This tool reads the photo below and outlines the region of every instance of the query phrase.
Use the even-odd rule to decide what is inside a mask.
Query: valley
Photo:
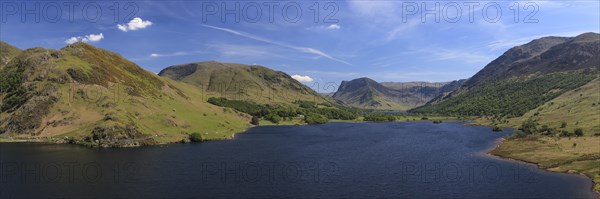
[[[450,120],[473,120],[474,124],[494,127],[494,131],[509,128],[518,129],[490,153],[503,157],[526,161],[552,171],[584,174],[599,183],[600,173],[596,165],[600,164],[600,116],[599,73],[600,35],[593,33],[587,33],[574,37],[546,37],[512,48],[468,79],[445,82],[377,82],[366,77],[342,82],[336,92],[329,95],[322,95],[285,73],[262,66],[210,61],[169,66],[156,75],[115,53],[80,42],[72,44],[58,50],[35,48],[22,50],[1,42],[0,72],[7,77],[0,81],[2,103],[0,117],[0,141],[7,142],[31,141],[38,142],[71,143],[94,147],[131,147],[197,141],[231,139],[235,134],[255,126],[322,124],[333,122],[385,122],[426,120],[437,124]],[[600,186],[596,183],[594,190],[598,191]]]

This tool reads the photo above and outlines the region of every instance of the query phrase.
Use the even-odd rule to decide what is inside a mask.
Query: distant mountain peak
[[[342,81],[338,89],[332,96],[335,99],[343,104],[360,108],[394,110],[404,110],[421,105],[438,96],[452,91],[460,86],[465,80],[449,82],[437,83],[401,83],[391,82],[379,83],[369,78],[363,77],[348,81]]]

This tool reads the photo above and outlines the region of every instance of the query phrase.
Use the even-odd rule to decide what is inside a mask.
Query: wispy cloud
[[[405,52],[404,54],[422,54],[425,59],[437,61],[452,60],[466,63],[467,64],[486,64],[493,60],[495,56],[490,54],[484,54],[475,50],[450,49],[446,48],[436,47],[425,47],[418,50]]]
[[[427,52],[433,56],[430,57],[434,60],[456,60],[463,61],[467,63],[475,63],[484,64],[489,63],[492,59],[493,61],[494,57],[490,55],[486,55],[476,52],[472,51],[468,51],[448,49],[436,49],[438,50],[429,51]]]
[[[286,72],[293,73],[297,73],[308,74],[312,76],[328,77],[337,78],[347,78],[347,79],[360,76],[361,74],[354,72],[345,72],[329,71],[325,71],[307,70],[303,70],[299,71],[288,71]]]
[[[208,49],[213,50],[217,52],[222,56],[243,57],[259,58],[263,58],[268,57],[268,58],[279,57],[280,55],[275,54],[271,53],[273,49],[263,46],[247,45],[229,44],[225,44],[220,43],[216,44],[207,44]]]
[[[226,32],[258,41],[259,41],[291,49],[296,50],[300,52],[307,53],[319,56],[324,57],[331,60],[349,65],[353,65],[347,62],[336,58],[328,54],[317,49],[306,47],[299,46],[295,46],[281,42],[265,38],[247,33],[226,28],[217,27],[215,26],[205,25],[203,24],[202,26],[209,28]]]

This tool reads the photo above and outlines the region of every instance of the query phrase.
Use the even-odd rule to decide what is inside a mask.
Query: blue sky
[[[544,36],[574,36],[584,32],[600,32],[600,1],[459,1],[452,3],[445,1],[375,1],[357,1],[273,1],[261,2],[241,1],[214,2],[204,1],[152,1],[64,2],[46,1],[38,2],[38,10],[35,2],[0,1],[0,39],[23,49],[38,46],[57,49],[66,46],[68,41],[83,40],[93,45],[119,53],[151,72],[158,72],[169,65],[211,60],[262,65],[294,75],[298,75],[308,85],[342,81],[365,76],[380,81],[447,81],[470,77],[492,60],[511,47]],[[73,6],[74,13],[69,12],[69,5]],[[329,92],[325,89],[319,88],[319,92]],[[128,23],[135,18],[137,23]],[[502,14],[497,14],[498,6]],[[23,8],[34,11],[25,12]],[[41,17],[37,23],[35,17]],[[236,3],[240,9],[235,10]]]

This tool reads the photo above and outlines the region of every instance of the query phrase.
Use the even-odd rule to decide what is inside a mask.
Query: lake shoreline
[[[523,164],[529,164],[534,165],[539,169],[549,172],[553,173],[572,174],[580,176],[582,176],[588,179],[592,182],[592,186],[588,189],[590,190],[596,194],[596,198],[600,199],[600,190],[596,190],[594,189],[595,185],[600,182],[598,182],[594,181],[594,178],[579,172],[563,172],[548,170],[551,168],[542,168],[539,163],[534,162],[515,158],[502,155],[495,152],[500,146],[500,145],[509,140],[503,138],[501,138],[495,142],[493,146],[486,150],[485,154],[493,158],[498,158],[502,160],[511,161]]]
[[[91,143],[85,142],[77,142],[71,143],[67,138],[51,137],[38,137],[32,136],[30,137],[0,137],[0,143],[28,143],[26,142],[35,143],[62,144],[72,144],[84,146],[94,148],[129,148],[133,147],[156,146],[162,145],[175,144],[187,143],[190,141],[185,139],[167,142],[157,142],[153,144],[129,145],[116,146],[112,145],[106,146],[96,146]],[[226,137],[216,138],[211,138],[205,139],[201,142],[229,140],[234,139],[236,134],[243,133],[253,128],[257,127],[280,126],[293,126],[316,125],[321,125],[319,124],[293,123],[286,123],[274,124],[268,123],[270,124],[262,124],[251,126],[239,132],[232,133],[230,136]],[[370,121],[348,120],[333,120],[324,124],[335,123],[387,123],[390,121],[384,121],[378,122]],[[429,120],[414,120],[408,121],[402,120],[392,121],[395,122],[432,122]],[[449,119],[444,121],[465,121],[459,120]],[[129,140],[121,140],[125,142]]]

